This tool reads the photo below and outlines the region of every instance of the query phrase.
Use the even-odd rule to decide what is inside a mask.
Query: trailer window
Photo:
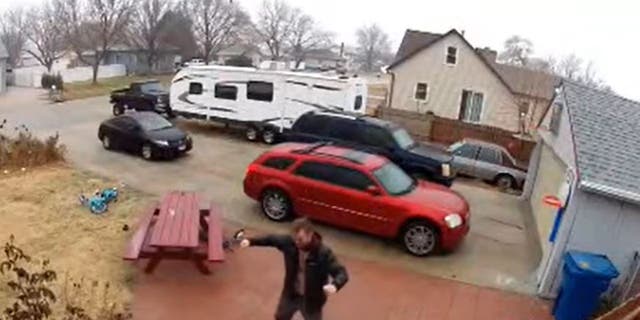
[[[332,87],[321,85],[313,85],[314,90],[315,89],[319,89],[331,91],[340,91],[340,89],[338,88]]]
[[[214,94],[215,98],[221,99],[232,100],[236,100],[237,98],[237,90],[238,90],[236,86],[228,85],[216,84],[215,86],[215,90]]]
[[[202,83],[195,82],[191,82],[189,85],[189,94],[192,94],[199,95],[203,93],[203,87]]]
[[[359,96],[356,96],[354,104],[354,110],[360,110],[362,106],[363,102],[363,98],[362,95],[357,95]]]
[[[249,81],[247,84],[247,99],[261,101],[271,102],[273,99],[273,83],[269,82]]]

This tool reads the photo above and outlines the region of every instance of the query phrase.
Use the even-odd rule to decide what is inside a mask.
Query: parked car
[[[113,105],[113,114],[116,116],[123,114],[128,109],[132,109],[138,111],[152,111],[172,117],[173,115],[169,102],[169,92],[156,80],[147,80],[149,81],[132,82],[128,88],[115,90],[111,92],[110,101]]]
[[[448,149],[454,156],[453,163],[454,170],[460,174],[479,178],[494,183],[501,189],[518,188],[522,187],[526,178],[526,166],[519,162],[509,153],[507,149],[499,145],[477,140],[465,139],[451,145]]]
[[[415,142],[405,129],[390,122],[367,116],[352,115],[330,112],[308,112],[300,117],[293,125],[291,130],[284,134],[284,140],[292,142],[303,142],[308,143],[322,141],[332,141],[352,148],[356,148],[368,152],[382,155],[390,159],[412,176],[450,186],[455,177],[450,165],[453,158],[447,151]]]
[[[446,187],[433,183],[412,178],[399,167],[384,157],[333,145],[325,142],[313,144],[287,143],[276,146],[262,155],[249,166],[244,181],[244,191],[250,197],[260,202],[262,210],[266,217],[275,221],[283,221],[295,215],[304,216],[330,224],[371,234],[386,238],[397,239],[410,254],[424,256],[440,250],[446,251],[453,250],[463,239],[469,230],[470,213],[468,204],[462,196]]]
[[[141,155],[144,159],[149,160],[160,158],[174,158],[183,154],[191,150],[193,145],[191,137],[176,127],[170,122],[156,113],[152,112],[138,112],[119,116],[107,120],[101,123],[98,132],[98,137],[102,143],[103,147],[108,150],[121,150]]]

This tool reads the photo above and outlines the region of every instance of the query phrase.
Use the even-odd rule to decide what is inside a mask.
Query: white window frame
[[[417,102],[420,102],[424,103],[428,102],[430,94],[430,86],[428,82],[421,81],[417,81],[414,87],[412,99]],[[420,99],[417,99],[416,96],[418,85],[419,84],[425,84],[426,86],[426,91],[425,98],[424,100]]]
[[[445,50],[444,61],[445,65],[450,66],[456,66],[459,58],[459,49],[457,46],[447,45],[446,47],[445,45]],[[455,63],[449,63],[447,60],[449,54],[448,49],[451,48],[455,48],[456,52],[455,53]]]
[[[470,91],[472,96],[477,93],[482,94],[483,96],[482,104],[481,106],[481,110],[478,121],[460,120],[466,123],[478,124],[482,124],[483,119],[484,117],[485,109],[487,98],[487,96],[485,92],[479,90],[469,89],[462,89],[462,90],[459,95],[458,104],[458,111],[456,116],[458,116],[460,113],[462,106],[461,107],[462,99],[462,92],[465,91]]]

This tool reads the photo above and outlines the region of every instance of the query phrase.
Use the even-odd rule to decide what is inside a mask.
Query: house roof
[[[454,29],[444,34],[432,33],[407,29],[393,63],[388,67],[391,69],[405,61],[421,51],[429,47],[441,39],[453,33],[458,34],[464,41],[481,59],[490,69],[507,87],[512,93],[550,100],[553,96],[554,88],[559,82],[558,78],[550,74],[521,67],[497,63],[494,56],[492,61],[482,54],[482,50],[474,49],[463,36]]]
[[[221,50],[218,54],[221,55],[230,56],[243,55],[248,54],[257,53],[260,55],[262,55],[260,48],[258,46],[251,44],[235,44],[231,46]]]
[[[505,80],[511,88],[513,92],[523,95],[551,100],[553,97],[555,87],[560,83],[560,78],[548,73],[511,65],[496,63],[492,64],[496,70]]]
[[[456,29],[453,29],[448,32],[436,38],[437,34],[425,32],[420,32],[412,30],[407,30],[404,37],[396,59],[387,69],[390,70],[424,50],[440,40],[452,34],[455,34],[460,37],[463,41],[478,57],[489,69],[503,84],[512,93],[514,93],[512,89],[502,76],[496,70],[493,66],[493,64],[488,61],[476,50],[471,45]],[[408,53],[404,55],[399,54],[404,44],[405,49]]]
[[[564,98],[574,140],[577,170],[580,182],[579,187],[584,190],[635,203],[640,203],[640,156],[640,143],[640,131],[637,126],[640,122],[640,103],[624,98],[613,93],[595,89],[567,80],[563,80],[561,93]]]
[[[339,54],[328,48],[323,48],[321,49],[317,49],[309,50],[305,56],[308,59],[329,60],[336,60],[336,61],[344,59]]]
[[[8,52],[6,48],[2,42],[0,40],[0,59],[8,58],[9,56]]]

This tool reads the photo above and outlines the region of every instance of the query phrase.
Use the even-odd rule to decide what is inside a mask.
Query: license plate
[[[182,144],[184,145],[181,145],[177,148],[181,151],[187,150],[186,149],[186,145]]]

